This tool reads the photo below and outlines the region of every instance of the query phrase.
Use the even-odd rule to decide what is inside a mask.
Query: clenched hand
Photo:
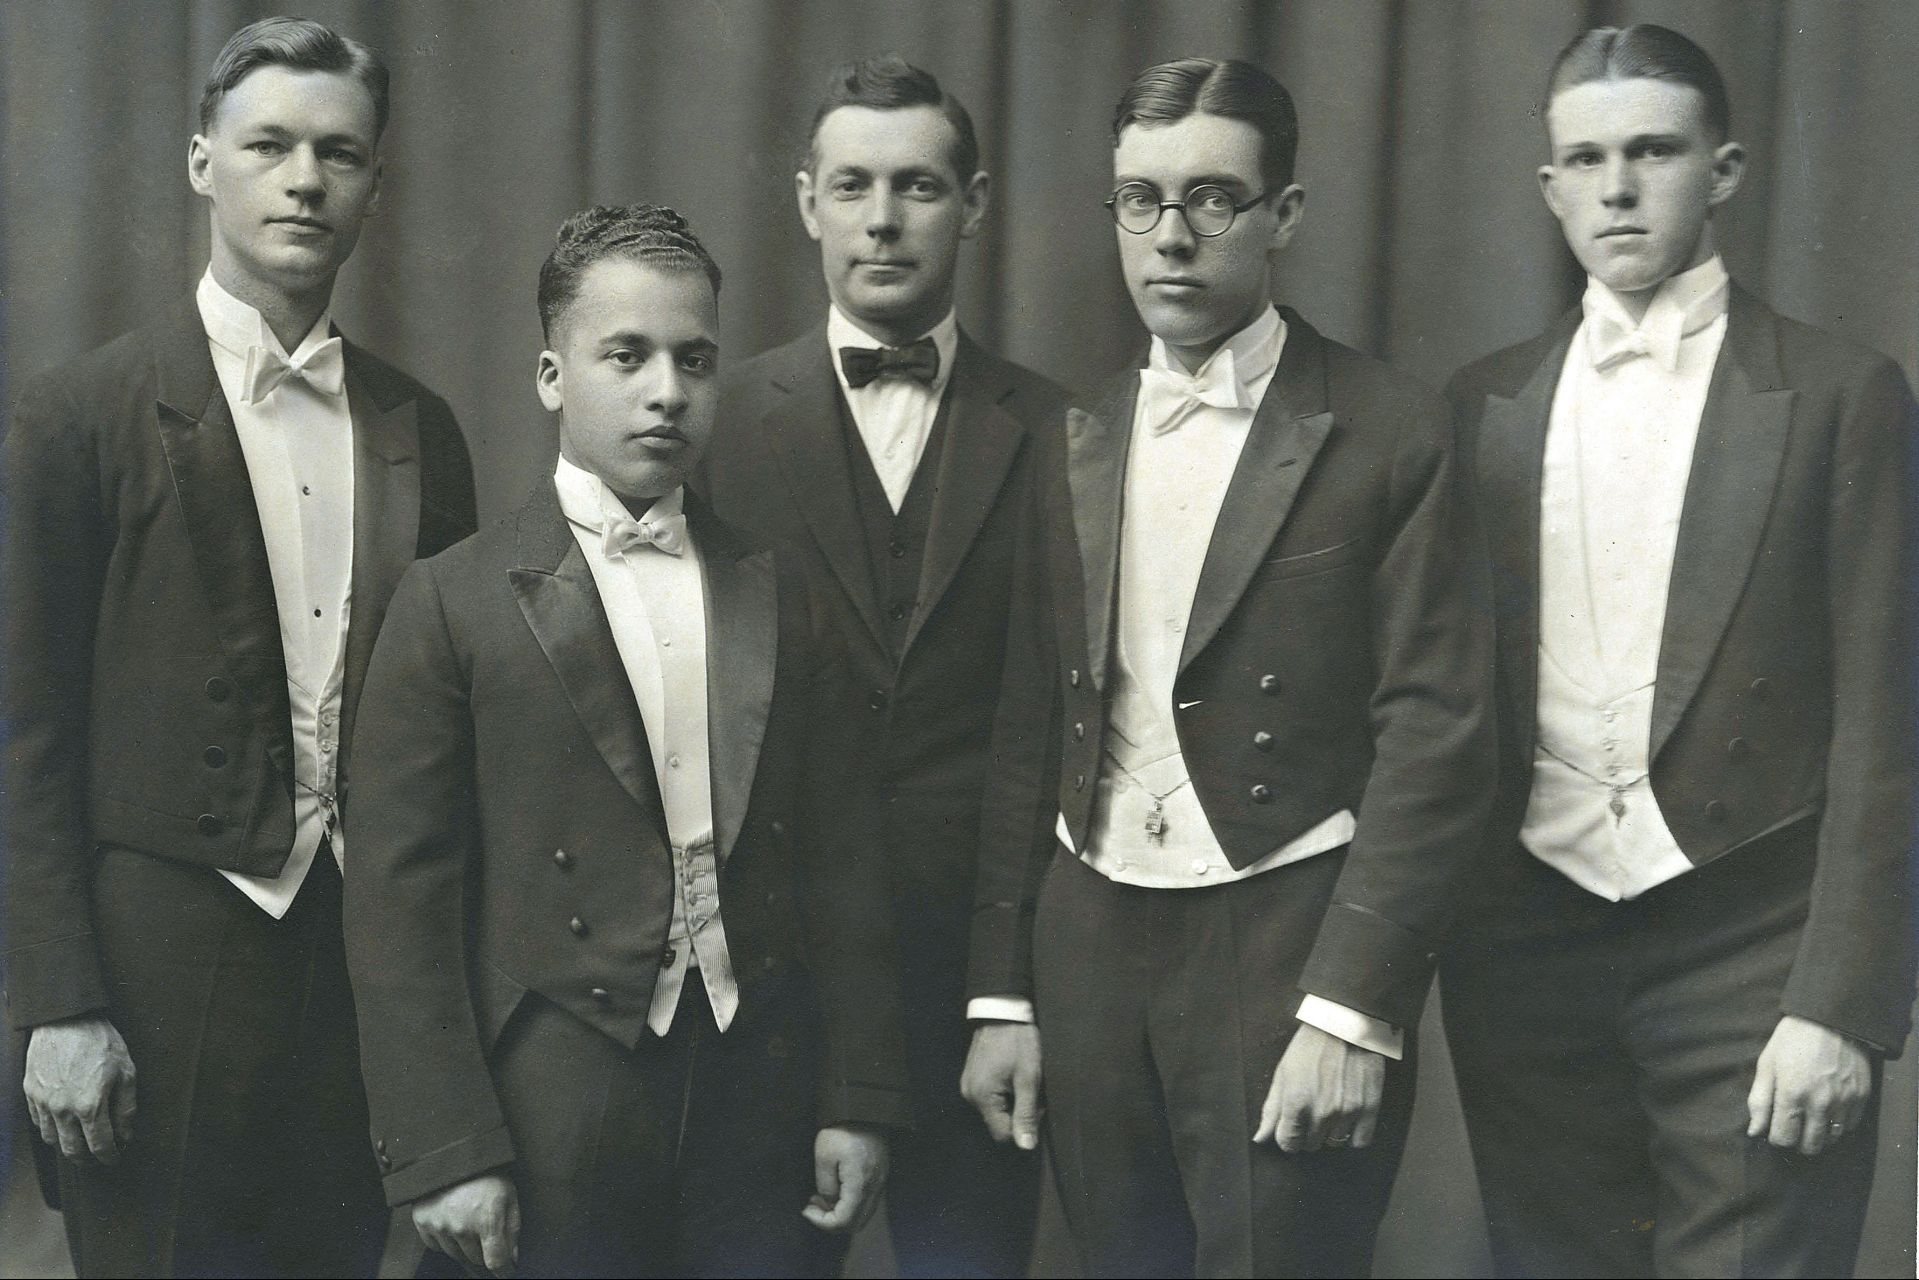
[[[24,1090],[30,1117],[45,1142],[76,1161],[90,1156],[105,1164],[116,1164],[122,1147],[132,1141],[136,1106],[134,1065],[124,1040],[106,1016],[93,1014],[34,1027],[25,1058]]]

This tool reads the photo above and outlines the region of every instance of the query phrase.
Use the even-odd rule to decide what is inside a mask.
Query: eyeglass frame
[[[1115,226],[1128,234],[1147,235],[1156,231],[1168,209],[1178,209],[1190,233],[1199,238],[1216,238],[1229,232],[1239,216],[1276,193],[1270,188],[1265,189],[1241,203],[1233,200],[1232,192],[1226,187],[1217,183],[1203,183],[1192,187],[1180,201],[1161,200],[1157,202],[1156,217],[1151,225],[1136,231],[1122,223],[1117,205],[1120,193],[1131,187],[1139,187],[1158,195],[1164,195],[1153,184],[1142,181],[1133,181],[1121,185],[1102,203],[1111,215]],[[1225,226],[1215,232],[1203,232],[1194,226],[1187,206],[1196,194],[1204,191],[1218,191],[1228,199],[1232,212]]]

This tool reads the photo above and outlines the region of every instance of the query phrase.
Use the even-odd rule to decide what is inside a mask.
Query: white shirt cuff
[[[1404,1030],[1386,1022],[1309,993],[1304,998],[1297,1014],[1298,1020],[1354,1045],[1380,1054],[1390,1059],[1402,1060],[1404,1052]]]
[[[967,1020],[982,1020],[1025,1023],[1030,1024],[1036,1021],[1031,1000],[1017,997],[977,997],[969,1000],[966,1009]]]

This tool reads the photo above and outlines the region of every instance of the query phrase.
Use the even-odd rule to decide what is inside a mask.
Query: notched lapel
[[[520,515],[520,566],[508,571],[523,616],[560,682],[575,713],[614,775],[635,802],[654,819],[656,828],[664,835],[664,811],[638,704],[631,689],[589,566],[567,527],[554,499],[550,510],[532,504]]]
[[[800,358],[772,378],[777,395],[762,424],[788,479],[789,488],[822,553],[882,653],[891,650],[890,636],[881,619],[871,565],[852,498],[853,482],[839,428],[842,411],[838,382],[832,371],[823,327],[795,346],[798,354],[810,343],[817,354],[812,360]]]
[[[1656,759],[1700,685],[1750,576],[1772,506],[1787,443],[1796,392],[1782,387],[1775,328],[1769,313],[1754,300],[1735,290],[1725,343],[1711,381],[1697,439],[1678,532],[1656,679],[1650,748]]]
[[[769,720],[778,658],[778,600],[772,553],[762,550],[742,554],[728,539],[711,534],[712,519],[698,511],[695,528],[702,547],[706,586],[709,753],[715,843],[722,861],[729,857],[742,829]]]
[[[294,766],[290,706],[277,600],[250,476],[230,411],[219,384],[197,308],[191,301],[167,323],[156,357],[156,427],[185,525],[197,573],[230,668],[248,711],[268,729],[268,754],[290,789]]]
[[[1073,522],[1085,595],[1085,623],[1089,672],[1096,687],[1104,689],[1111,641],[1125,477],[1138,384],[1137,371],[1130,371],[1113,382],[1093,412],[1069,408],[1067,416],[1067,465]]]
[[[990,359],[962,333],[949,397],[946,439],[939,467],[922,570],[918,603],[903,646],[909,649],[923,624],[951,584],[994,505],[1025,437],[1025,428],[1001,406],[1015,388]]]

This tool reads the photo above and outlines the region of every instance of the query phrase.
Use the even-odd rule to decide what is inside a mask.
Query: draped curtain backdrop
[[[1139,348],[1142,336],[1119,279],[1113,232],[1099,203],[1110,190],[1109,111],[1138,68],[1189,53],[1252,59],[1280,76],[1300,105],[1306,223],[1282,261],[1278,292],[1327,332],[1436,384],[1467,359],[1534,333],[1577,297],[1581,279],[1537,193],[1543,77],[1553,53],[1584,26],[1654,20],[1687,32],[1711,52],[1729,80],[1736,136],[1750,148],[1745,187],[1715,221],[1731,272],[1783,311],[1879,348],[1919,374],[1919,76],[1919,5],[1903,0],[1300,0],[1241,2],[682,0],[678,3],[289,0],[289,6],[381,48],[394,72],[383,206],[343,277],[334,312],[344,331],[413,372],[450,399],[473,447],[484,518],[506,510],[550,463],[556,435],[534,396],[536,270],[562,217],[589,203],[661,201],[685,212],[726,270],[721,312],[728,359],[765,349],[816,321],[825,302],[817,255],[794,214],[792,176],[826,71],[853,57],[894,50],[935,72],[972,110],[995,188],[988,228],[963,251],[959,314],[985,343],[1075,386],[1086,386]],[[4,252],[4,399],[24,376],[95,346],[187,292],[206,261],[207,216],[184,179],[201,78],[227,35],[280,5],[226,0],[15,0],[0,6]],[[1484,1265],[1466,1159],[1441,1052],[1432,1052],[1419,1139],[1388,1230],[1382,1271],[1465,1275]],[[1894,1065],[1877,1215],[1862,1274],[1912,1274],[1913,1074]]]

